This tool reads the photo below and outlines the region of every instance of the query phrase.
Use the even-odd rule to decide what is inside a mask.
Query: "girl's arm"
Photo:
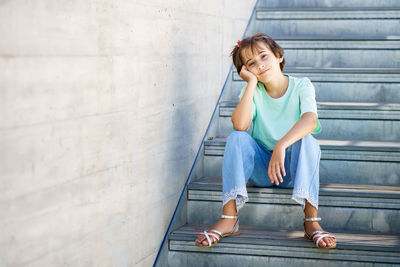
[[[251,116],[253,100],[254,94],[258,81],[255,75],[249,72],[245,66],[243,66],[240,72],[240,76],[248,83],[244,93],[239,103],[235,109],[232,114],[231,120],[235,129],[240,131],[244,131],[250,126],[251,122]]]
[[[308,134],[312,132],[317,126],[317,116],[315,113],[311,112],[307,112],[302,115],[302,116],[300,120],[295,123],[285,136],[284,136],[276,143],[275,148],[278,147],[285,149]]]

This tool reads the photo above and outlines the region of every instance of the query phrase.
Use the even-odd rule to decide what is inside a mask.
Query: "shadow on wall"
[[[173,55],[173,60],[169,61],[171,67],[170,72],[170,96],[167,105],[171,105],[172,109],[168,108],[167,110],[172,110],[172,116],[169,123],[167,123],[167,129],[162,131],[168,135],[167,139],[165,161],[162,162],[164,174],[171,174],[161,181],[161,192],[163,192],[163,188],[167,190],[165,197],[173,196],[174,204],[171,208],[174,209],[196,155],[200,140],[204,133],[198,131],[204,127],[198,123],[202,120],[198,119],[205,114],[198,114],[196,110],[203,110],[197,106],[202,104],[196,99],[195,88],[194,84],[190,82],[190,77],[187,76],[187,70],[194,68],[190,65],[191,57],[186,55],[188,51],[182,51],[182,45],[183,41],[179,38],[175,38],[172,51],[179,51],[179,54]],[[168,219],[168,223],[172,216],[172,212]]]

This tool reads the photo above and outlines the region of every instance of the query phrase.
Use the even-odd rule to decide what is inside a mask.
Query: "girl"
[[[322,219],[317,217],[319,182],[319,172],[320,150],[319,143],[310,133],[319,133],[321,129],[317,115],[317,108],[315,100],[315,89],[308,78],[297,78],[283,74],[285,62],[283,49],[268,35],[258,33],[244,39],[237,44],[231,53],[235,67],[240,75],[247,83],[239,95],[240,101],[232,115],[232,121],[235,131],[228,136],[224,155],[222,175],[223,181],[223,212],[222,217],[212,228],[199,234],[196,240],[196,245],[204,247],[210,247],[216,244],[221,238],[239,234],[239,227],[238,212],[248,200],[246,183],[259,187],[272,187],[293,188],[292,199],[301,204],[305,214],[304,225],[304,237],[313,241],[318,248],[336,248],[336,237],[322,229],[318,222]],[[253,121],[253,129],[251,135],[244,131],[249,128]]]

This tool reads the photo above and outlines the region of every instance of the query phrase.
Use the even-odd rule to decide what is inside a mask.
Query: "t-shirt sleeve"
[[[315,89],[313,85],[309,79],[307,78],[303,78],[300,89],[299,93],[300,97],[300,112],[301,110],[300,118],[304,113],[308,112],[312,112],[316,114],[318,119],[317,106],[315,96]]]
[[[317,134],[321,132],[322,128],[318,118],[317,107],[315,96],[315,89],[313,85],[309,79],[304,77],[300,88],[300,112],[301,110],[300,118],[304,113],[308,112],[312,112],[316,114],[317,118],[317,127],[313,130],[312,134]]]
[[[251,119],[253,122],[255,115],[256,117],[256,106],[254,100],[254,96],[253,98],[252,109],[251,115]],[[246,89],[247,85],[243,88],[242,89],[238,97],[240,99],[241,99]]]

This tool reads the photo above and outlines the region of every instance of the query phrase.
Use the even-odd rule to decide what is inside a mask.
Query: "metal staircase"
[[[319,217],[323,217],[320,225],[337,236],[337,249],[324,250],[315,248],[314,244],[302,238],[302,220],[304,216],[300,205],[291,200],[291,189],[248,187],[249,200],[240,212],[240,235],[223,239],[213,248],[198,248],[195,244],[196,233],[207,229],[217,221],[222,211],[222,162],[226,139],[232,130],[231,114],[238,102],[238,96],[245,83],[232,67],[229,73],[209,126],[155,264],[161,266],[308,266],[315,264],[322,266],[389,266],[400,265],[400,1],[390,0],[355,0],[351,1],[331,0],[264,0],[258,1],[244,36],[263,32],[273,37],[285,50],[286,65],[285,73],[297,77],[309,77],[315,86],[319,117],[322,128],[321,133],[315,135],[321,146]]]

